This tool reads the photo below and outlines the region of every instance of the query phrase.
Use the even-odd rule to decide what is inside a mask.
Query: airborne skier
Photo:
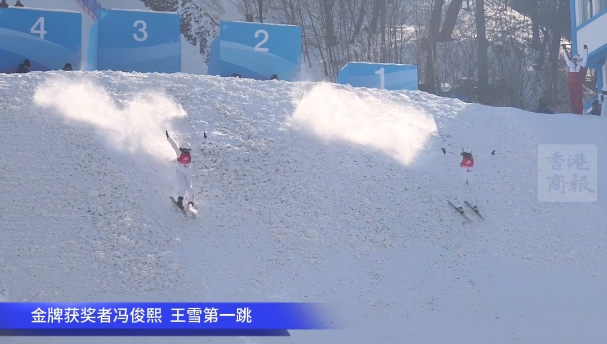
[[[194,201],[194,194],[192,186],[192,179],[191,162],[192,158],[190,153],[191,151],[191,147],[189,143],[183,142],[179,147],[172,139],[166,130],[166,135],[167,139],[175,151],[177,156],[177,168],[176,173],[179,187],[177,204],[183,211],[183,201],[184,197],[189,200],[188,204],[195,208]]]
[[[461,174],[461,191],[460,196],[457,200],[457,210],[461,213],[463,213],[463,208],[462,203],[466,201],[466,200],[473,205],[473,209],[476,213],[478,211],[477,204],[476,206],[477,201],[472,181],[473,173],[474,160],[471,148],[467,147],[463,149],[461,154],[462,160],[460,164]],[[468,197],[470,199],[465,199]]]

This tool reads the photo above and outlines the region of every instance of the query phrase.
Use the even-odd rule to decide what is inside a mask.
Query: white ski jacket
[[[191,155],[189,154],[185,154],[181,151],[176,143],[169,137],[167,137],[167,139],[175,151],[176,153],[177,158],[176,160],[180,169],[189,169],[191,164]]]
[[[582,54],[581,58],[577,64],[570,60],[567,51],[563,50],[563,55],[566,63],[569,68],[569,72],[580,72],[581,68],[585,67],[586,65],[588,52],[585,48]]]

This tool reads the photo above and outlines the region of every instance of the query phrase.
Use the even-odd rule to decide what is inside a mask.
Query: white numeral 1
[[[385,79],[384,68],[382,68],[376,71],[375,70],[375,74],[379,74],[380,78],[380,88],[383,89],[385,88]]]
[[[138,20],[134,22],[133,27],[137,28],[140,24],[141,26],[141,27],[138,31],[142,33],[143,34],[140,38],[137,34],[133,34],[134,39],[137,41],[142,42],[148,39],[148,35],[146,31],[147,25],[145,21],[141,20]]]
[[[47,34],[47,31],[45,31],[45,24],[44,17],[40,17],[32,27],[30,31],[31,33],[35,34],[39,34],[40,39],[44,39],[45,34]],[[39,31],[37,28],[39,25]]]

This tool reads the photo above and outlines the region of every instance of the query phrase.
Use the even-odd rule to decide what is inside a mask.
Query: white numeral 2
[[[264,36],[264,38],[254,47],[254,51],[257,51],[266,52],[270,49],[266,48],[262,48],[261,45],[262,45],[268,41],[269,35],[267,31],[263,30],[259,29],[261,30],[257,30],[255,34],[255,38],[259,38],[257,37],[261,34],[265,35]]]
[[[45,31],[45,24],[44,17],[40,17],[32,27],[30,31],[31,33],[35,34],[39,34],[40,39],[44,39],[45,34],[47,34],[47,31]],[[39,31],[37,28],[39,25]]]
[[[376,71],[375,70],[375,74],[379,74],[380,78],[380,88],[383,89],[385,88],[385,79],[384,68],[382,68]]]
[[[134,39],[137,41],[142,42],[148,39],[148,35],[146,31],[147,25],[145,21],[141,20],[138,20],[134,22],[133,27],[137,28],[140,24],[141,26],[142,27],[138,30],[143,34],[140,38],[137,34],[133,34]]]

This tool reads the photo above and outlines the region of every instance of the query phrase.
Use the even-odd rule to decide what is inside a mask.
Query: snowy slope
[[[528,129],[538,140],[542,144],[570,144],[575,145],[579,144],[592,145],[596,145],[599,155],[597,163],[599,176],[598,181],[598,202],[603,210],[607,212],[607,180],[601,177],[607,170],[607,159],[604,159],[607,149],[607,119],[603,117],[593,116],[577,116],[569,114],[535,114],[531,116],[524,112],[520,112],[513,116],[520,124]],[[566,131],[562,130],[566,127]]]
[[[0,76],[0,150],[0,190],[5,195],[0,214],[0,296],[1,300],[103,301],[107,300],[216,301],[327,301],[335,303],[347,331],[293,331],[289,343],[540,343],[604,342],[603,320],[607,315],[607,253],[605,249],[607,218],[597,203],[554,204],[537,202],[537,145],[541,139],[516,116],[535,115],[508,108],[495,109],[436,97],[419,92],[393,92],[309,83],[264,82],[182,74],[70,73],[65,80],[59,72]],[[164,135],[165,128],[179,140],[188,140],[195,148],[195,184],[200,210],[198,219],[185,219],[167,197],[176,193],[172,151]],[[479,206],[488,220],[467,225],[447,207],[446,196],[455,195],[459,161],[456,153],[462,145],[470,145],[476,153],[476,180],[484,192]],[[279,343],[286,339],[256,338],[208,338],[207,343]],[[133,338],[128,343],[199,343],[196,338]],[[9,339],[9,343],[75,343],[81,339],[56,338],[33,339]],[[107,343],[110,338],[87,339],[87,343]],[[566,134],[570,128],[558,125],[555,129]]]

